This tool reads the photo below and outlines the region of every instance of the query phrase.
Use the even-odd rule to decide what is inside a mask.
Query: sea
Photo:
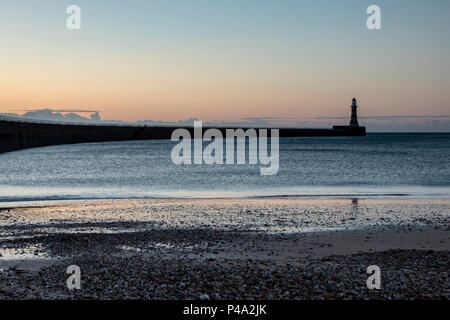
[[[171,159],[171,152],[176,143],[169,140],[133,141],[64,145],[30,149],[0,154],[0,203],[57,200],[152,198],[237,198],[272,197],[395,197],[450,198],[450,133],[370,133],[364,137],[325,137],[279,138],[279,169],[276,175],[260,175],[261,164],[226,164],[220,165],[192,164],[175,165]]]

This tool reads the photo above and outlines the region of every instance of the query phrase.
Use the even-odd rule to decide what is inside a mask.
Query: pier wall
[[[19,121],[0,119],[0,153],[7,152],[29,148],[65,144],[116,141],[170,139],[173,131],[181,127],[165,126],[134,126],[112,125],[70,124],[65,124],[30,122],[25,121],[22,119]],[[318,129],[284,128],[280,128],[280,137],[302,137],[325,136],[365,136],[366,132],[364,127],[335,126],[333,129]],[[183,127],[190,131],[193,137],[193,127]],[[219,128],[224,136],[226,128]],[[204,132],[209,127],[203,127]]]

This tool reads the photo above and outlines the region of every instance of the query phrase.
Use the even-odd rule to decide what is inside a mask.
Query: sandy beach
[[[0,299],[137,299],[430,299],[450,299],[450,287],[448,281],[450,238],[450,199],[415,199],[398,197],[389,199],[367,198],[357,199],[305,198],[223,199],[157,199],[68,201],[41,203],[26,207],[12,206],[0,209]],[[381,290],[369,290],[366,285],[367,277],[366,268],[372,264],[381,267]],[[81,271],[81,290],[68,290],[66,268],[71,265],[78,265]]]

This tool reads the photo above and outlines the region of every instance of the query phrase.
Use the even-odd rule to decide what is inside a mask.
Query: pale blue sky
[[[178,1],[172,0],[151,1],[71,0],[21,1],[1,0],[0,5],[0,39],[2,43],[0,54],[0,112],[43,107],[68,108],[83,108],[99,110],[105,118],[130,120],[147,119],[177,120],[194,117],[206,120],[234,120],[244,117],[287,117],[346,116],[351,98],[356,95],[360,103],[360,112],[364,115],[425,115],[450,114],[450,94],[448,88],[450,77],[450,45],[448,40],[450,28],[450,1],[425,1],[403,0],[390,1],[324,0],[311,1],[277,0]],[[82,30],[69,32],[65,26],[67,15],[65,11],[69,4],[78,4],[82,11]],[[380,5],[382,14],[382,30],[369,31],[366,27],[366,8],[371,4]]]

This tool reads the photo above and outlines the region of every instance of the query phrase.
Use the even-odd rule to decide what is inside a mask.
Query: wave
[[[236,191],[180,191],[148,192],[122,194],[118,193],[75,194],[27,195],[6,195],[0,196],[0,203],[37,202],[46,201],[95,200],[132,199],[240,199],[247,199],[288,198],[387,198],[399,197],[422,198],[450,198],[450,193],[439,190],[421,190],[397,191],[393,190],[389,192],[379,190],[351,192],[347,189],[340,192],[331,189],[329,190],[322,190],[322,192],[314,192],[314,190],[299,192],[267,192],[246,190]]]

